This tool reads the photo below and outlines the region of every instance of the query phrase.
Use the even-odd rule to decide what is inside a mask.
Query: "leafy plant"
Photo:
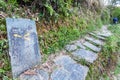
[[[118,7],[116,7],[112,9],[111,12],[112,18],[117,17],[119,20],[120,23],[120,10],[119,12],[120,8]]]
[[[110,13],[109,9],[106,8],[105,10],[104,8],[101,14],[101,19],[103,23],[104,24],[108,24],[110,21]]]

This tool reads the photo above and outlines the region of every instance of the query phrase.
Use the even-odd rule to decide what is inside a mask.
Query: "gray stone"
[[[65,49],[70,52],[76,50],[77,48],[77,46],[73,44],[70,44],[66,46]]]
[[[51,80],[69,80],[70,73],[66,70],[62,68],[60,68],[54,71],[53,72],[51,75]]]
[[[108,26],[106,25],[105,25],[101,28],[101,32],[100,30],[97,34],[104,37],[108,37],[112,35],[112,33],[108,30]]]
[[[90,37],[85,37],[85,39],[89,41],[98,45],[103,45],[103,41],[95,39],[96,38]]]
[[[91,35],[102,40],[105,40],[105,38],[94,33],[88,33]]]
[[[102,49],[86,41],[87,42],[83,43],[83,45],[92,50],[96,52],[98,52]]]
[[[52,80],[85,80],[85,79],[87,75],[88,69],[89,71],[88,67],[80,65],[81,64],[78,64],[72,59],[68,56],[61,56],[59,57],[58,57],[54,60],[55,64],[59,65],[57,66],[61,66],[60,67],[52,73],[51,77],[52,75],[51,79],[52,77]]]
[[[9,42],[9,53],[11,60],[11,64],[12,68],[13,78],[16,78],[17,77],[26,70],[27,70],[38,64],[40,64],[41,57],[39,49],[38,40],[37,34],[36,30],[35,21],[34,21],[27,19],[17,19],[7,18],[6,21],[7,25],[7,29]]]
[[[74,44],[79,47],[83,49],[85,49],[85,45],[84,47],[80,41],[76,41]]]
[[[88,68],[88,67],[83,66],[79,64],[77,64],[73,63],[75,64],[70,64],[66,66],[65,65],[65,69],[69,71],[71,74],[69,78],[69,80],[85,80],[86,76],[87,76]]]
[[[64,55],[65,56],[60,56],[58,57],[54,60],[55,64],[61,66],[61,65],[64,66],[69,64],[76,63],[71,57]]]
[[[49,80],[49,76],[48,72],[47,72],[43,70],[36,70],[35,73],[37,74],[21,74],[19,79],[22,80]]]
[[[72,51],[72,55],[76,58],[78,59],[76,60],[83,59],[84,59],[88,62],[92,63],[97,59],[98,55],[95,53],[91,51],[82,49],[78,49],[80,50],[77,50],[73,52]]]
[[[108,32],[109,33],[98,33],[99,36],[108,37],[112,35],[112,34]]]

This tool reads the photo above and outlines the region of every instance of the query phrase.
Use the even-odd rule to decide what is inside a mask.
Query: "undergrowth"
[[[96,19],[97,21],[96,23],[92,21],[89,22],[91,23],[87,23],[86,19],[84,18],[85,19],[80,20],[82,19],[77,19],[76,22],[77,23],[69,24],[69,26],[58,26],[60,27],[56,30],[51,30],[48,32],[44,34],[39,36],[39,39],[40,45],[42,49],[41,49],[43,53],[48,55],[49,54],[54,53],[59,50],[63,49],[66,44],[71,43],[69,42],[77,39],[83,36],[87,33],[97,29],[101,27],[102,25],[101,21],[98,19],[100,18]]]
[[[115,45],[117,46],[113,49],[116,50],[117,56],[118,57],[120,56],[120,24],[119,24],[117,25],[110,26],[110,28],[109,29],[113,32],[115,37],[114,38],[114,43],[117,43]],[[120,62],[119,57],[117,63],[117,65],[115,67],[114,71],[114,75],[120,74]]]
[[[46,56],[50,55],[51,53],[55,53],[55,52],[60,50],[64,48],[65,45],[69,43],[69,42],[77,39],[83,36],[87,33],[97,29],[101,27],[102,25],[102,23],[99,17],[99,15],[98,17],[96,13],[96,18],[94,18],[90,16],[87,15],[89,14],[85,14],[83,15],[78,17],[78,14],[74,15],[72,15],[72,17],[67,18],[64,20],[62,21],[65,21],[60,24],[56,26],[59,26],[57,27],[58,28],[54,27],[53,27],[49,30],[45,29],[48,31],[43,33],[38,34],[40,46],[41,54],[44,55],[45,55],[43,60],[47,60],[44,58],[48,58]],[[1,62],[1,63],[5,63],[6,61],[6,66],[5,70],[4,67],[1,67],[0,77],[3,78],[11,77],[12,76],[8,76],[12,73],[8,74],[6,73],[9,72],[10,72],[10,60],[8,56],[8,52],[3,52],[2,53],[1,55],[0,53],[0,55],[5,62]],[[1,32],[2,30],[1,41],[0,39],[1,43],[0,44],[4,43],[4,40],[2,39],[6,39],[7,41],[6,34],[7,36],[6,32],[6,28],[5,28],[6,26],[4,22],[6,21],[4,20],[2,20],[2,25],[0,27]],[[8,45],[8,43],[5,44],[0,46],[1,49],[2,47],[2,50],[0,51],[5,51],[3,48],[4,45]],[[37,26],[37,28],[42,28],[40,27],[42,26]],[[6,50],[8,51],[8,47],[6,47]],[[3,53],[4,55],[5,57],[2,56]],[[95,15],[93,14],[91,13],[91,15]],[[38,33],[40,32],[38,29]],[[39,29],[41,30],[43,29]],[[2,61],[1,59],[0,61]],[[88,17],[85,17],[86,16]]]
[[[120,44],[119,46],[120,40],[120,25],[113,25],[109,27],[109,28],[113,34],[113,35],[108,38],[107,37],[106,43],[103,48],[101,52],[99,53],[99,57],[95,63],[91,65],[89,65],[90,70],[89,71],[87,78],[87,80],[113,80],[113,76],[112,78],[111,74],[112,76],[111,72],[113,71],[115,74],[120,72],[120,64],[117,64],[117,56],[119,55],[118,52],[119,54]]]
[[[5,20],[6,17],[10,17],[19,18],[19,17],[33,19],[31,20],[36,20],[36,23],[40,23],[40,25],[37,25],[38,36],[39,38],[40,49],[42,54],[48,56],[48,55],[60,50],[64,48],[65,45],[69,43],[69,42],[77,39],[83,36],[88,32],[90,32],[99,28],[102,26],[102,22],[98,13],[96,12],[92,12],[92,11],[88,9],[87,12],[83,12],[84,8],[81,7],[80,10],[78,7],[77,9],[63,2],[60,1],[65,1],[63,0],[58,0],[61,2],[59,3],[63,3],[65,4],[59,4],[59,6],[61,6],[58,11],[53,10],[53,7],[47,3],[48,4],[44,4],[44,7],[46,12],[43,14],[40,13],[42,12],[37,12],[37,9],[34,10],[31,10],[25,6],[21,7],[17,4],[16,0],[8,0],[8,2],[7,3],[2,0],[0,2],[0,9],[2,9],[2,14],[0,17],[2,16],[2,18],[0,20],[0,58],[0,79],[6,80],[10,78],[7,77],[10,77],[11,79],[11,75],[10,61],[8,53],[8,45],[7,36]],[[44,20],[46,14],[48,19],[48,21]],[[72,0],[69,0],[66,2],[70,1]],[[59,12],[59,14],[56,13]],[[61,16],[59,15],[62,14]],[[51,16],[50,18],[48,17]],[[38,20],[35,19],[37,18]],[[36,12],[34,11],[36,10]],[[67,7],[64,7],[65,6]],[[42,29],[43,28],[45,29]]]

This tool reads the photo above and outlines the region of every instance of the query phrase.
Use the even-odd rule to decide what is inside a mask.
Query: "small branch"
[[[0,14],[0,18],[4,18],[6,17],[2,14]]]

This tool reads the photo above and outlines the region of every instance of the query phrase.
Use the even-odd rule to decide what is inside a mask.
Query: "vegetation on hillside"
[[[5,19],[6,17],[19,18],[28,18],[36,21],[37,30],[38,34],[41,53],[43,55],[46,57],[52,53],[54,53],[59,50],[65,48],[63,47],[71,41],[81,37],[88,32],[92,31],[101,27],[103,23],[104,24],[108,24],[110,21],[110,14],[111,12],[109,8],[105,8],[102,6],[101,5],[101,1],[99,0],[0,0],[0,44],[0,79],[7,80],[9,79],[6,77],[10,77],[11,79],[11,71],[9,59],[8,48],[8,44],[6,28]],[[115,11],[112,10],[112,15],[115,16],[115,15],[119,16],[119,14],[117,10]]]

